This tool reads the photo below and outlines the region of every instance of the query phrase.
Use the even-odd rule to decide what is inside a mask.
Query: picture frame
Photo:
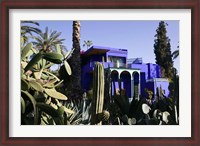
[[[166,145],[189,145],[196,146],[200,145],[199,135],[200,129],[199,98],[198,100],[199,92],[199,83],[198,85],[199,77],[199,44],[200,38],[199,40],[200,33],[199,29],[200,23],[199,17],[200,11],[199,13],[200,0],[185,0],[181,1],[175,0],[161,0],[163,1],[155,0],[144,0],[140,1],[134,0],[115,0],[107,1],[103,0],[99,1],[86,0],[84,1],[78,0],[74,1],[70,0],[50,1],[42,1],[36,0],[32,1],[16,0],[2,0],[1,3],[1,50],[1,68],[2,66],[0,78],[1,77],[1,111],[1,145],[20,145],[24,144],[26,145],[30,144],[37,145],[101,145]],[[192,20],[191,24],[192,28],[192,32],[191,36],[192,43],[191,70],[191,84],[192,117],[191,121],[192,125],[191,137],[50,137],[9,137],[9,97],[9,85],[12,81],[9,80],[9,32],[9,10],[13,9],[191,9],[192,13]]]

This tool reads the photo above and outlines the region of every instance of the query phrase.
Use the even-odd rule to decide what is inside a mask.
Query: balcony
[[[104,62],[104,68],[110,68],[108,67],[119,68],[128,68],[127,64],[123,63],[118,63],[108,62]],[[88,64],[86,65],[89,65],[90,68],[93,68],[95,64],[96,61],[92,62],[91,62]],[[101,63],[102,63],[102,62],[101,61]]]

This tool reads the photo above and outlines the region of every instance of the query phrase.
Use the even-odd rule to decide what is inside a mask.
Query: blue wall
[[[127,53],[128,53],[126,49],[118,49],[106,47],[95,46],[88,49],[85,53],[86,57],[82,58],[84,63],[82,66],[82,88],[88,90],[89,90],[90,86],[92,82],[92,72],[94,68],[94,63],[97,61],[102,62],[102,58],[104,58],[104,68],[114,67],[114,63],[112,62],[107,62],[108,60],[108,56],[124,57],[125,58],[125,62],[126,64],[127,57]],[[160,78],[161,76],[161,71],[159,65],[150,63],[144,64],[146,63],[141,63],[133,64],[133,63],[123,67],[127,67],[134,69],[140,69],[140,90],[142,98],[147,96],[145,93],[145,88],[154,92],[154,99],[156,92],[156,88],[162,86],[162,89],[165,90],[165,96],[167,96],[168,98],[169,92],[168,88],[169,84],[170,83],[166,80],[155,81],[152,79]],[[124,74],[122,73],[120,77],[121,79],[121,87],[122,89],[126,89],[127,96],[131,98],[131,81],[130,74]],[[114,82],[112,82],[112,95],[114,95],[113,84],[114,83],[116,87],[116,89],[119,89],[118,74],[115,74],[114,78]],[[94,48],[101,50],[105,50],[104,53],[98,54],[86,55]],[[139,80],[136,76],[135,83],[135,85],[137,85]],[[148,81],[151,80],[153,81]]]
[[[147,64],[148,66],[148,79],[159,78],[161,77],[160,67],[156,64],[149,63]]]

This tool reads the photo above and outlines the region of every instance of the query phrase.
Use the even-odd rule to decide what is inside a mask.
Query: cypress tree
[[[171,47],[170,40],[167,36],[167,34],[166,25],[168,24],[163,21],[161,21],[160,20],[159,25],[156,31],[158,33],[155,35],[156,39],[154,41],[154,50],[156,62],[156,64],[160,65],[161,69],[161,76],[166,78],[170,78],[171,80],[172,76],[173,62],[172,58]]]

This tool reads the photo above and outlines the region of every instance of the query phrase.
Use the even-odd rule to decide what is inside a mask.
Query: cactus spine
[[[104,99],[104,68],[102,64],[98,62],[95,63],[95,64],[93,76],[93,94],[92,107],[91,124],[93,125],[98,124],[96,125],[101,125],[102,123],[102,122],[98,120],[98,114],[102,113],[103,109]]]

